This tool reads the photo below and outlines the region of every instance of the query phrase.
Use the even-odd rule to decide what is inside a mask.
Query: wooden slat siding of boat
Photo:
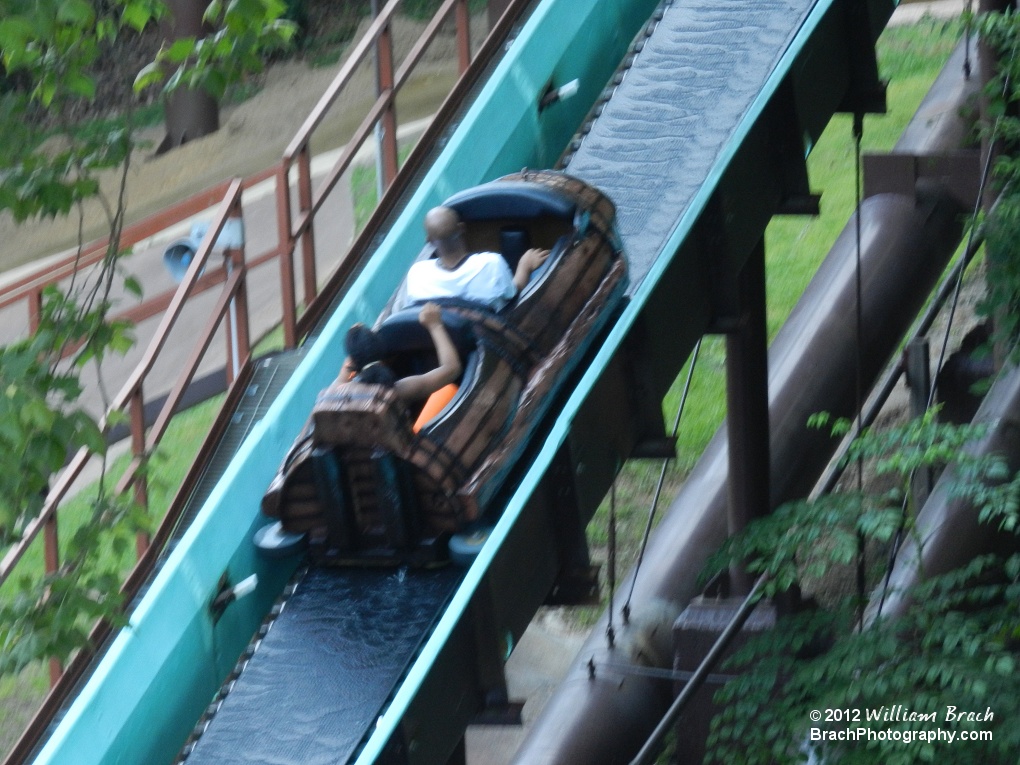
[[[609,269],[614,255],[610,246],[601,236],[591,234],[562,255],[562,261],[536,288],[535,292],[524,297],[509,311],[508,320],[522,332],[534,339],[533,344],[540,357],[545,356],[561,339]]]
[[[281,518],[282,509],[289,496],[290,486],[303,484],[310,485],[312,480],[306,460],[313,446],[308,432],[309,424],[305,429],[292,446],[285,458],[284,463],[273,478],[262,499],[261,506],[262,512],[269,517]]]
[[[287,526],[288,530],[300,533],[311,530],[321,525],[324,511],[316,490],[311,480],[310,470],[306,470],[307,474],[302,481],[293,480],[287,488],[286,511]]]
[[[516,454],[522,441],[533,427],[535,417],[552,392],[564,367],[577,354],[581,339],[587,337],[599,323],[599,318],[609,301],[626,283],[626,264],[623,258],[617,258],[599,288],[587,303],[568,332],[533,373],[519,400],[516,415],[508,433],[488,455],[476,471],[458,492],[469,512],[476,515],[494,492],[496,484]]]
[[[492,442],[504,436],[516,411],[516,401],[525,384],[523,378],[515,373],[511,364],[504,359],[496,356],[490,352],[486,354],[487,360],[492,362],[492,371],[488,373],[485,380],[473,387],[470,397],[462,405],[464,413],[457,428],[450,433],[446,445],[457,457],[459,462],[466,468],[462,480],[474,470],[478,462],[491,448]]]
[[[498,342],[501,352],[522,370],[533,366],[540,358],[534,346],[532,337],[523,332],[509,320],[507,315],[499,315],[469,308],[454,306],[448,309],[461,314],[470,320],[474,326],[476,336]]]
[[[446,533],[453,533],[460,529],[465,520],[461,503],[452,492],[438,486],[428,474],[418,469],[414,475],[414,481],[419,495],[423,537],[434,537]]]
[[[425,473],[442,480],[447,497],[455,497],[460,486],[490,449],[493,442],[505,434],[515,414],[517,397],[525,383],[508,362],[492,353],[484,352],[483,364],[487,362],[489,366],[481,383],[473,387],[468,396],[458,407],[459,415],[441,437],[433,440],[431,436],[420,441],[420,447],[412,451],[409,461]],[[451,474],[435,461],[429,448],[434,444],[442,445],[443,453],[454,455],[457,473]],[[461,522],[475,518],[457,501],[457,514]]]
[[[377,524],[380,511],[377,494],[376,475],[372,461],[372,447],[340,449],[337,458],[344,466],[344,478],[349,489],[351,506],[347,510],[352,516],[346,521],[351,524],[360,538],[373,526]],[[337,547],[342,540],[331,536],[328,546]],[[334,507],[326,512],[338,512]],[[352,547],[359,546],[353,543]]]
[[[575,200],[578,206],[590,213],[593,221],[608,236],[612,231],[612,222],[615,218],[615,206],[611,200],[600,191],[577,178],[560,172],[541,170],[524,170],[524,171],[506,176],[500,180],[540,183]]]
[[[410,444],[411,428],[405,407],[398,401],[393,388],[379,385],[368,385],[356,382],[336,382],[318,395],[312,412],[313,438],[316,444],[346,446],[381,447],[398,454],[408,454]]]
[[[403,422],[409,432],[409,426],[390,392],[378,386],[360,386],[373,389],[369,394],[352,397],[326,395],[320,411],[324,430],[335,429],[333,435],[346,445],[326,444],[339,450],[337,458],[342,465],[349,494],[351,519],[354,535],[360,534],[377,523],[379,512],[375,472],[372,463],[372,453],[379,439],[371,432],[385,428],[390,441],[400,441],[398,428],[378,423],[366,426],[367,419],[394,419]],[[312,548],[347,549],[351,547],[351,530],[337,526],[339,510],[324,503],[316,486],[311,464],[313,447],[323,445],[324,439],[316,436],[315,413],[304,430],[308,436],[298,441],[286,458],[284,467],[274,478],[263,500],[263,512],[282,521],[285,530],[295,533],[309,533]],[[340,399],[355,400],[354,412],[342,412],[333,417],[330,412],[330,406],[341,406]],[[406,454],[409,437],[403,440],[401,454]],[[323,549],[314,549],[312,554],[322,554]]]
[[[353,492],[347,491],[342,480],[330,480],[331,476],[320,474],[321,465],[320,461],[335,468],[338,479],[342,471],[349,472],[358,461],[350,456],[342,467],[332,451],[317,448],[312,456],[312,461],[316,474],[315,484],[322,512],[319,526],[313,529],[309,535],[309,547],[314,558],[325,549],[349,549],[356,546],[360,535],[355,518],[350,515],[350,508],[353,503]],[[287,528],[287,512],[284,518],[284,527]]]
[[[314,439],[317,444],[332,446],[340,450],[338,457],[347,467],[347,481],[351,491],[355,524],[363,536],[372,528],[386,526],[385,513],[378,500],[379,482],[370,462],[370,449],[381,447],[406,462],[423,476],[411,476],[416,485],[426,487],[429,493],[443,496],[443,502],[422,502],[422,525],[429,535],[456,530],[465,519],[457,503],[450,500],[470,470],[460,461],[461,451],[467,451],[474,461],[478,458],[456,441],[441,443],[427,437],[414,437],[404,408],[391,389],[354,383],[338,383],[320,395],[312,414]],[[324,542],[325,546],[337,546],[340,541],[331,534]],[[475,424],[470,427],[484,434],[486,430]],[[503,428],[510,418],[504,417]]]
[[[286,530],[295,533],[309,532],[309,549],[313,558],[328,563],[330,556],[357,549],[365,538],[371,536],[373,527],[378,526],[379,508],[377,503],[374,467],[372,463],[372,449],[363,447],[351,447],[338,450],[335,456],[343,471],[347,490],[343,507],[320,501],[316,503],[317,513],[303,517],[298,514],[299,507],[292,490],[288,489],[282,506],[281,519]],[[304,457],[306,466],[310,459],[310,453]],[[340,484],[336,489],[343,491],[344,487]],[[318,490],[313,486],[313,491],[319,496]]]

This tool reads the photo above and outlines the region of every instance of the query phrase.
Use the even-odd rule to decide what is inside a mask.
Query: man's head
[[[460,258],[467,253],[463,235],[464,227],[457,212],[450,207],[438,206],[430,210],[425,217],[424,224],[427,240],[435,246],[440,258],[447,259],[455,259]]]

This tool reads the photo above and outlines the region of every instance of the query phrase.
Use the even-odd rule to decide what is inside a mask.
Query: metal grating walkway
[[[174,533],[160,556],[160,565],[174,548],[181,534],[192,522],[246,437],[266,413],[305,356],[303,347],[293,350],[274,354],[255,361],[252,377],[241,401],[232,415],[229,425],[204,469],[202,476],[188,500],[185,510],[178,522]]]

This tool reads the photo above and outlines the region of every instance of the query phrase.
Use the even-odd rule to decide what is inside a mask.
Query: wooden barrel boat
[[[626,262],[614,226],[615,207],[605,195],[577,178],[553,171],[523,171],[458,193],[443,203],[460,213],[469,250],[500,252],[513,272],[521,255],[531,246],[551,249],[547,262],[509,304],[497,311],[460,300],[440,300],[444,315],[469,324],[474,337],[455,396],[415,433],[411,426],[419,408],[398,400],[392,388],[353,381],[335,383],[319,395],[311,416],[263,498],[263,513],[278,520],[274,534],[297,535],[308,542],[314,557],[324,563],[406,563],[423,565],[444,560],[448,537],[495,509],[489,506],[540,423],[560,386],[623,297],[627,276]],[[396,365],[404,369],[421,369],[436,364],[433,347],[402,348]],[[392,331],[402,323],[417,324],[418,307],[389,314],[378,323]],[[420,258],[435,257],[433,246],[427,244]]]

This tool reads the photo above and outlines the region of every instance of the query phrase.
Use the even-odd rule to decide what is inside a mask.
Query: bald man
[[[413,263],[406,280],[404,305],[411,305],[438,298],[452,297],[477,302],[498,310],[507,304],[528,282],[532,273],[545,262],[549,254],[549,250],[533,248],[523,254],[513,275],[501,254],[490,252],[471,253],[467,248],[464,236],[464,225],[455,210],[442,206],[431,209],[426,215],[424,223],[427,240],[436,248],[437,257]]]
[[[443,298],[457,298],[481,304],[495,310],[502,308],[527,284],[533,272],[547,260],[550,250],[533,248],[523,253],[514,274],[501,254],[493,252],[471,253],[467,248],[464,236],[464,225],[455,209],[439,206],[426,213],[424,224],[427,239],[436,249],[437,257],[413,263],[404,284],[400,307],[405,308]],[[386,359],[396,354],[398,349],[429,348],[431,339],[419,324],[402,323],[395,325],[384,323],[374,332],[360,323],[352,327],[346,336],[347,358],[341,372],[342,380],[373,362]],[[443,319],[461,358],[466,358],[476,343],[471,323],[464,317],[453,314],[443,314]]]

